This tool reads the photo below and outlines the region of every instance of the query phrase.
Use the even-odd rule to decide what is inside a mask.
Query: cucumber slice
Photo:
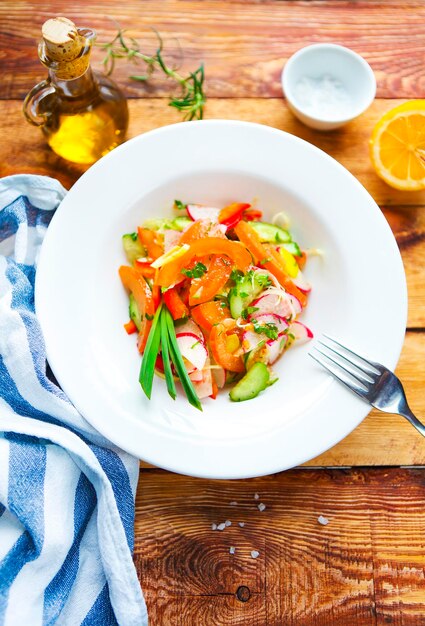
[[[259,236],[262,242],[267,242],[279,244],[282,243],[286,243],[291,241],[291,236],[289,232],[275,225],[269,223],[252,221],[250,223],[251,227],[255,229]]]
[[[251,369],[255,363],[260,362],[267,364],[267,348],[265,345],[265,341],[261,341],[256,348],[251,351],[245,355],[244,360],[245,366],[247,371]]]
[[[183,231],[186,227],[192,223],[194,223],[192,221],[189,217],[185,216],[178,216],[171,221],[171,228],[172,228],[176,230]]]
[[[142,316],[132,293],[131,293],[129,297],[129,316],[136,326],[138,331],[140,331]]]
[[[157,231],[159,230],[172,229],[171,220],[160,218],[151,218],[143,222],[143,227],[152,230]]]
[[[284,248],[294,256],[296,256],[301,257],[302,255],[301,249],[297,243],[293,241],[290,242],[286,243],[285,243],[281,246]]]
[[[256,275],[246,275],[243,279],[236,283],[236,286],[229,292],[229,304],[232,317],[235,319],[239,318],[242,314],[243,309],[247,307],[252,301],[264,288],[264,283],[260,285]]]
[[[251,399],[255,397],[268,386],[270,378],[270,374],[267,367],[264,363],[256,362],[241,380],[232,389],[229,394],[231,400],[235,402],[239,402]]]
[[[144,247],[140,242],[137,236],[137,233],[132,233],[130,234],[125,234],[122,236],[122,240],[124,251],[126,255],[128,262],[132,265],[137,258],[146,256],[146,251]]]

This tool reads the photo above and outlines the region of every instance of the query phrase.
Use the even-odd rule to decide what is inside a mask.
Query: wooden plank
[[[425,447],[423,438],[403,417],[381,413],[373,409],[366,418],[354,431],[338,444],[323,454],[310,461],[305,465],[316,466],[364,466],[425,465]],[[425,333],[412,332],[407,334],[399,363],[396,372],[402,381],[405,389],[409,404],[414,413],[425,423],[425,372],[424,368],[425,358]]]
[[[335,42],[352,48],[364,56],[374,69],[378,82],[378,96],[386,98],[408,98],[421,97],[425,90],[423,63],[425,52],[425,4],[420,1],[336,1],[330,0],[310,2],[287,0],[245,1],[209,0],[149,0],[142,3],[132,0],[120,5],[110,0],[77,0],[70,5],[66,0],[57,0],[54,6],[48,1],[20,1],[4,0],[0,5],[0,18],[3,36],[0,51],[3,72],[0,98],[22,98],[45,73],[38,60],[37,48],[42,22],[56,15],[66,15],[81,25],[96,28],[100,42],[110,41],[116,31],[112,18],[119,22],[141,40],[144,50],[155,51],[156,42],[150,27],[156,27],[164,36],[168,59],[171,63],[180,61],[181,53],[176,41],[177,37],[184,52],[183,71],[194,70],[203,60],[206,68],[208,93],[212,97],[277,97],[281,95],[280,74],[285,61],[299,48],[314,42]],[[129,82],[130,68],[123,64],[117,69],[116,77],[129,95],[148,97],[168,94],[170,88],[167,82],[158,78],[149,87]],[[98,49],[94,54],[94,61],[99,63],[102,55]]]
[[[412,207],[425,204],[425,190],[414,192],[404,192],[391,188],[377,176],[370,163],[368,143],[373,127],[384,113],[402,102],[401,100],[376,100],[362,116],[341,129],[331,132],[320,132],[306,127],[291,114],[282,98],[274,99],[210,99],[207,104],[206,119],[234,119],[262,123],[296,135],[322,149],[344,165],[366,188],[379,205]],[[39,129],[25,122],[22,113],[22,103],[18,101],[0,101],[0,114],[7,122],[3,129],[3,141],[0,146],[0,174],[3,175],[28,171],[56,176],[68,189],[87,168],[64,161],[49,149]],[[158,127],[181,121],[179,113],[167,105],[167,99],[142,99],[129,101],[130,119],[129,138]],[[401,222],[407,228],[408,218]],[[406,208],[406,215],[411,210]]]
[[[422,626],[425,609],[425,474],[424,470],[383,469],[318,471],[303,469],[262,478],[242,481],[213,481],[189,478],[155,470],[142,470],[136,501],[136,536],[134,560],[147,602],[151,626],[319,626],[382,626],[389,623],[399,626]],[[227,519],[233,523],[223,531],[211,531],[211,524],[223,522]],[[318,523],[319,514],[330,520],[325,527]],[[266,503],[266,510],[260,513],[256,506],[259,501]],[[258,559],[251,559],[251,549],[260,551]],[[229,553],[230,545],[236,548],[234,556]],[[260,494],[260,500],[253,500],[256,492]]]

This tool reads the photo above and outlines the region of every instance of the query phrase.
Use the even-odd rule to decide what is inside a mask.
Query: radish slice
[[[202,399],[211,396],[213,392],[212,383],[212,376],[210,366],[209,368],[210,362],[207,358],[206,367],[202,371],[202,380],[198,382],[195,381],[193,384],[195,390],[199,398]]]
[[[218,388],[221,389],[225,386],[226,378],[226,373],[224,369],[220,366],[216,365],[211,371]]]
[[[275,313],[263,313],[259,314],[255,311],[250,317],[257,320],[260,325],[273,324],[277,327],[278,333],[279,333],[288,328],[288,324],[286,320],[281,316]]]
[[[311,286],[310,284],[305,278],[300,270],[295,278],[291,278],[294,284],[298,289],[304,293],[309,293],[311,290]]]
[[[203,374],[202,370],[200,370],[194,369],[193,371],[189,373],[189,377],[192,382],[201,382],[203,379]]]
[[[177,245],[182,234],[182,232],[175,230],[172,229],[168,229],[164,231],[164,253],[165,253],[172,248]]]
[[[290,324],[288,331],[288,334],[292,334],[297,342],[298,343],[303,343],[308,340],[313,338],[313,334],[311,330],[303,323],[298,321],[295,321]]]
[[[257,316],[266,313],[275,313],[283,318],[294,317],[300,313],[302,309],[301,305],[298,299],[282,290],[276,291],[266,291],[258,298],[251,303],[251,306],[258,308],[258,312],[256,311],[252,316]]]
[[[287,296],[288,299],[292,305],[293,306],[295,315],[298,315],[302,310],[302,306],[299,300],[296,296],[293,295],[288,293]]]
[[[196,369],[201,371],[204,367],[208,356],[208,352],[204,344],[197,335],[190,333],[180,333],[176,335],[177,342],[181,355]]]
[[[189,319],[184,322],[180,324],[175,326],[176,334],[177,336],[183,334],[192,334],[196,336],[201,340],[203,344],[205,344],[205,340],[202,332],[198,325],[190,319]]]
[[[213,222],[218,222],[218,217],[220,212],[219,208],[205,206],[197,204],[187,204],[187,211],[188,215],[193,221],[207,219]]]
[[[244,332],[242,336],[242,348],[245,353],[249,352],[256,348],[259,344],[259,343],[264,341],[264,335],[257,333],[254,331],[249,330]]]
[[[287,339],[286,335],[281,334],[277,339],[269,339],[266,343],[266,347],[267,362],[270,366],[279,358],[283,351],[284,351]]]

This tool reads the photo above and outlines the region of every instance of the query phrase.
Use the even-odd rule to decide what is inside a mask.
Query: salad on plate
[[[292,238],[284,213],[278,213],[271,224],[262,220],[262,212],[247,203],[233,203],[221,208],[180,202],[176,200],[174,204],[176,215],[171,218],[146,220],[135,232],[123,235],[122,240],[128,264],[119,267],[119,276],[129,295],[129,321],[124,325],[127,333],[137,335],[137,347],[142,357],[139,381],[146,395],[150,398],[155,374],[165,378],[168,392],[174,400],[177,395],[176,383],[180,383],[190,404],[202,410],[201,400],[208,397],[215,399],[222,388],[230,387],[229,397],[231,401],[245,401],[257,396],[278,379],[271,367],[294,343],[301,343],[313,337],[311,330],[298,319],[306,306],[311,287],[302,273],[308,256]]]

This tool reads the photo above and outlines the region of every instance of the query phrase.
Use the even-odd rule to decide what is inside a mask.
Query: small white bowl
[[[282,72],[282,87],[288,106],[295,116],[308,126],[321,130],[331,130],[339,127],[356,118],[370,106],[376,94],[376,79],[370,66],[361,56],[350,49],[339,45],[324,43],[310,45],[299,50],[287,61]]]

